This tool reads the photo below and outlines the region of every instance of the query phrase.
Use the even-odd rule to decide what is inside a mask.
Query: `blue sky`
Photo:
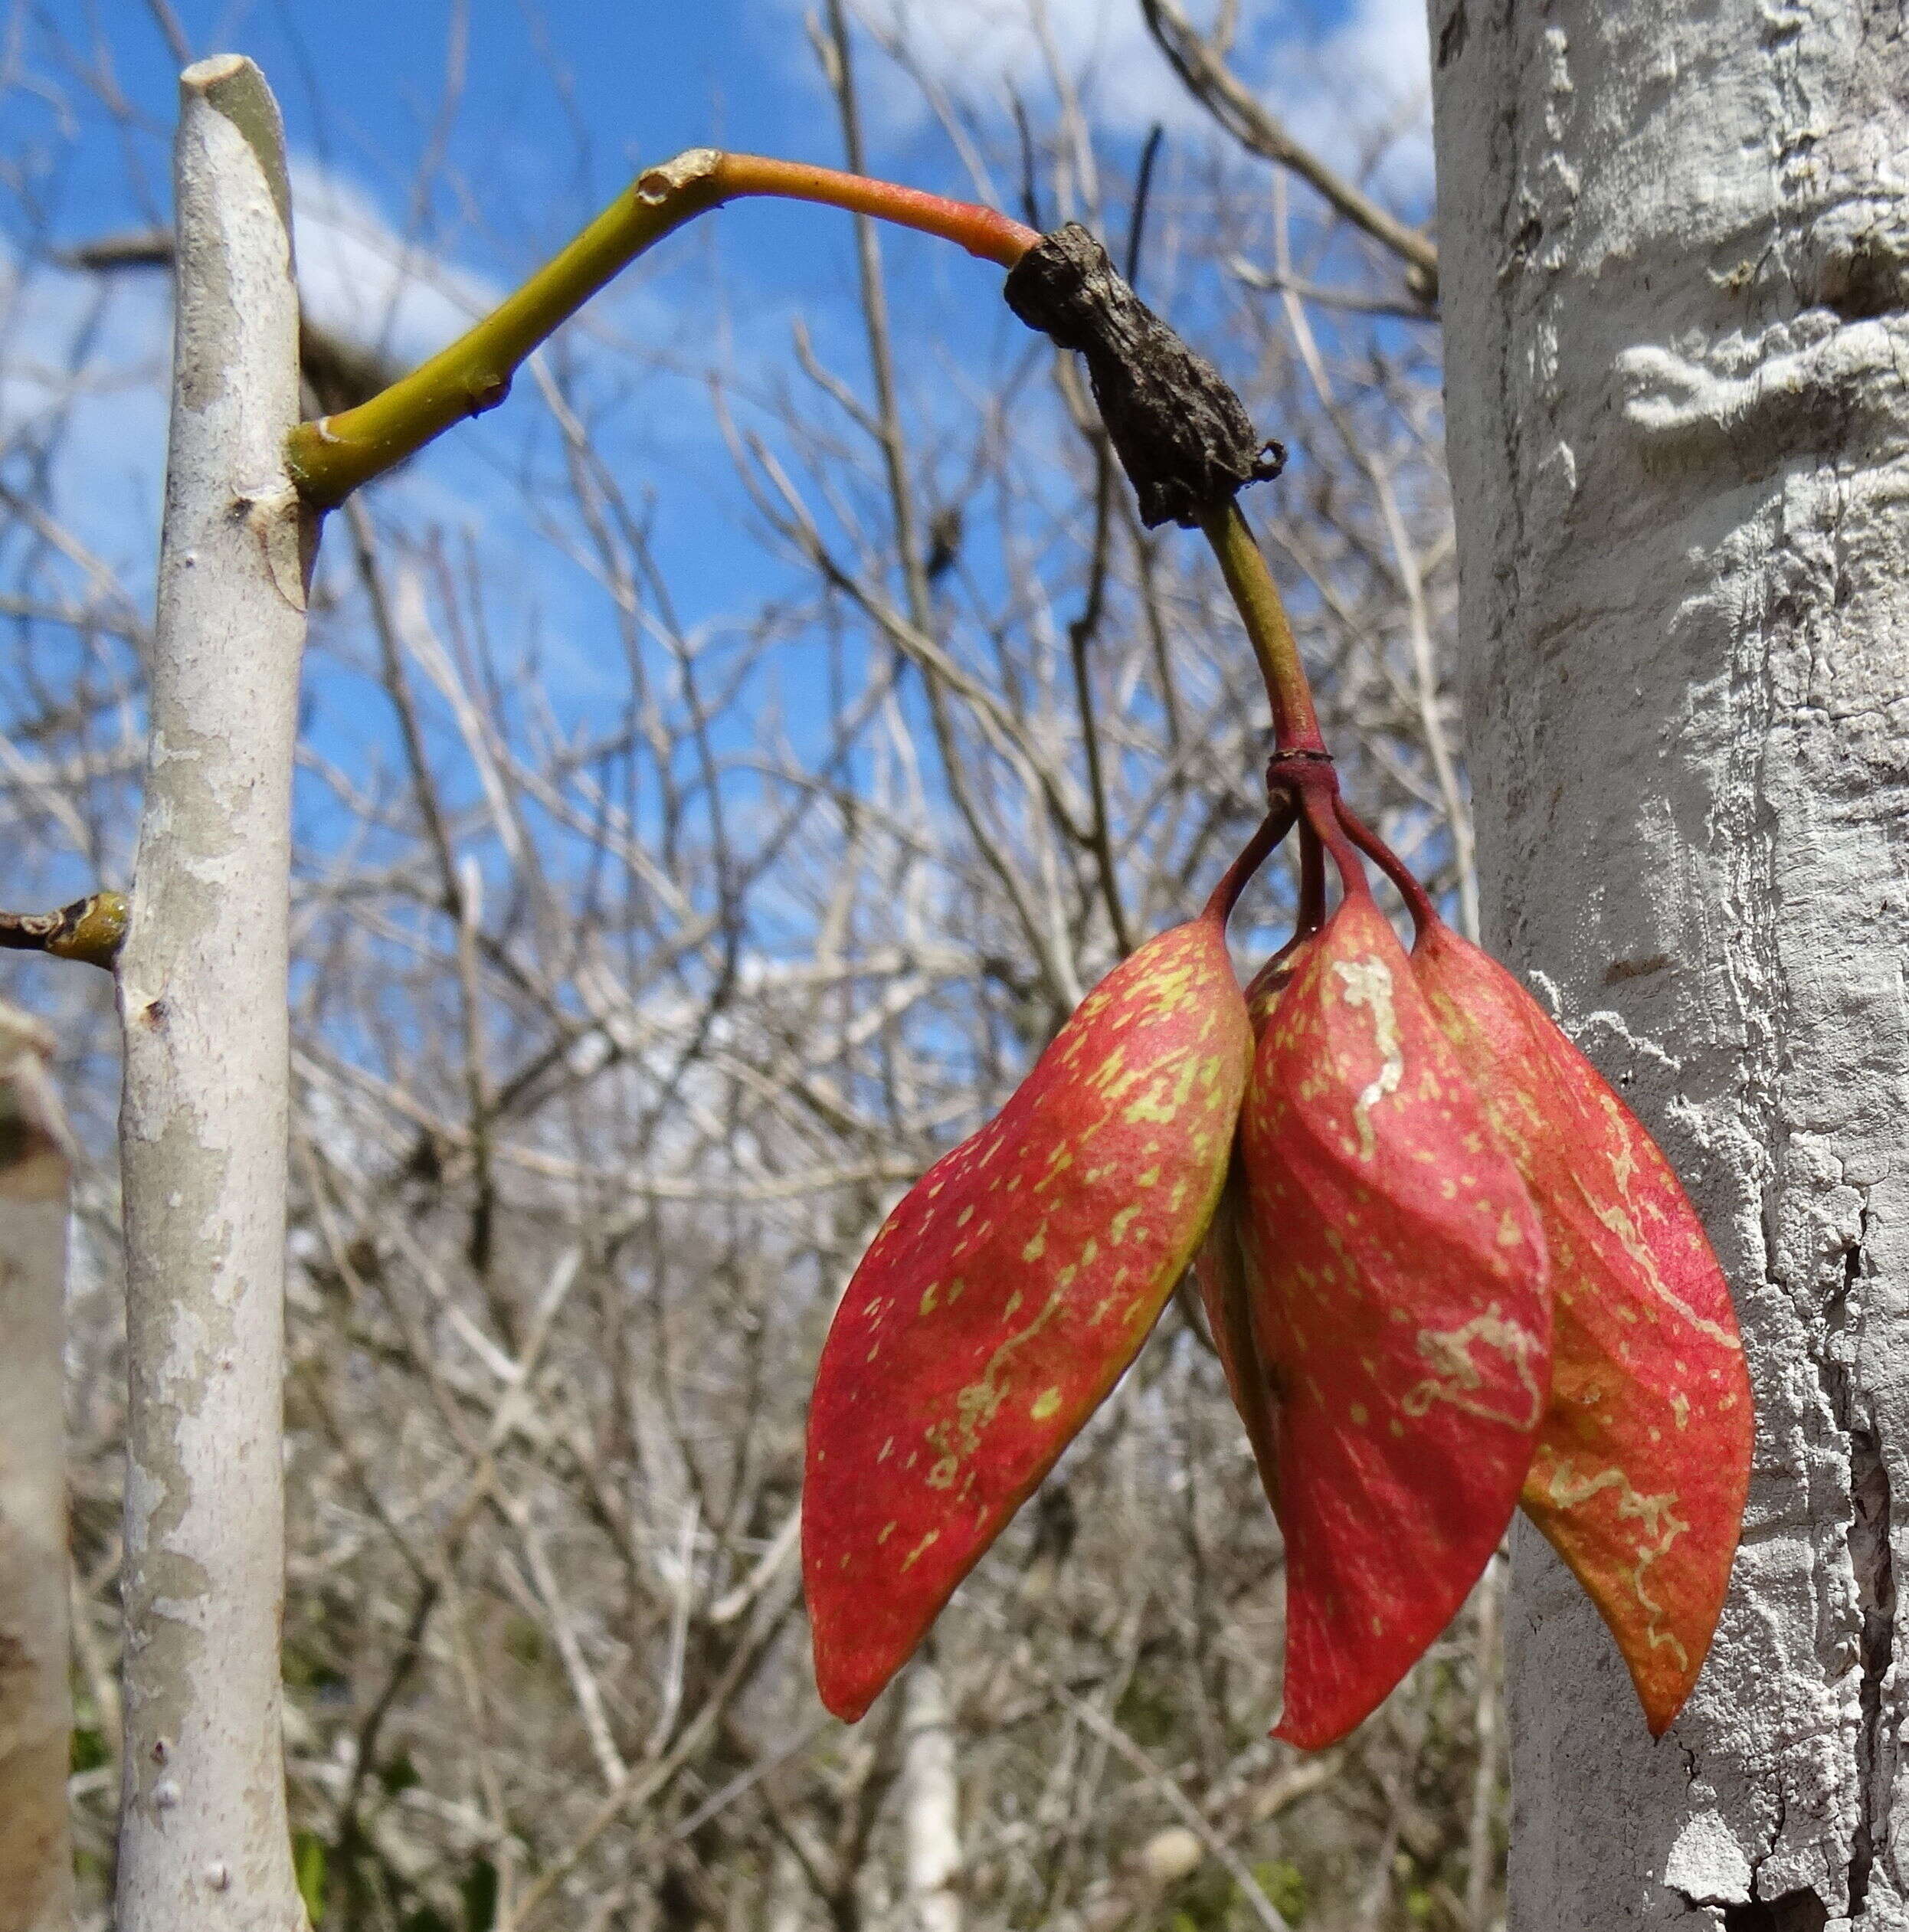
[[[303,293],[313,314],[351,335],[378,334],[402,361],[427,354],[565,238],[642,164],[704,141],[837,162],[840,138],[804,31],[801,0],[709,0],[703,5],[471,0],[455,111],[441,111],[457,9],[443,0],[173,0],[194,54],[236,49],[258,60],[282,102],[293,160]],[[146,0],[93,0],[90,31],[67,24],[68,47],[29,47],[33,84],[8,97],[13,135],[36,159],[28,194],[5,211],[15,245],[0,273],[16,277],[7,322],[21,362],[57,365],[89,329],[98,332],[104,379],[79,406],[53,493],[67,523],[143,598],[149,581],[163,444],[168,291],[158,277],[120,278],[104,301],[90,278],[61,273],[26,243],[29,201],[54,246],[165,220],[176,61]],[[765,389],[791,373],[790,327],[801,316],[826,361],[861,378],[850,225],[833,212],[757,204],[731,209],[672,242],[593,304],[581,326],[660,359],[661,368],[603,395],[599,445],[657,507],[659,555],[686,624],[719,624],[778,588],[776,562],[739,533],[748,516],[700,377],[716,359]],[[1158,120],[1167,131],[1166,170],[1197,162],[1210,132],[1146,34],[1133,0],[863,0],[866,18],[908,37],[931,80],[978,96],[1001,126],[1006,88],[1019,90],[1039,123],[1052,103],[1048,50],[1081,81],[1085,110],[1117,166]],[[517,621],[539,645],[559,704],[584,708],[621,676],[600,636],[601,597],[537,535],[518,486],[522,467],[551,459],[547,418],[521,395],[495,415],[454,432],[385,489],[421,519],[479,533],[493,555],[522,552]],[[1429,170],[1421,116],[1425,53],[1420,0],[1307,0],[1292,6],[1247,5],[1236,62],[1294,126],[1331,152],[1403,103],[1406,133],[1389,159],[1390,185],[1423,211]],[[994,272],[914,237],[884,241],[895,289],[935,317],[939,340],[906,402],[932,425],[939,384],[961,366],[1025,354],[1027,339],[994,299]],[[976,192],[920,94],[863,35],[858,64],[876,171],[963,192]],[[314,690],[313,729],[341,745],[352,726],[349,690]],[[0,387],[0,432],[51,405],[28,377]],[[413,189],[424,158],[434,159],[427,194]]]
[[[296,178],[304,293],[315,313],[352,333],[375,328],[406,360],[427,352],[562,239],[643,162],[703,141],[835,161],[840,143],[804,31],[801,0],[711,0],[702,5],[574,0],[539,9],[513,0],[473,0],[456,112],[440,118],[454,8],[443,0],[175,0],[173,10],[195,54],[236,48],[258,60],[282,101]],[[34,191],[56,242],[165,219],[175,60],[146,0],[93,0],[93,58],[123,95],[128,111],[116,123],[77,75],[49,64],[45,93],[16,92],[8,110],[47,161]],[[853,285],[848,224],[830,213],[755,206],[725,211],[719,237],[698,233],[599,302],[591,324],[676,352],[686,372],[711,342],[687,339],[675,296],[643,296],[660,273],[721,261],[725,328],[742,332],[737,349],[786,360],[788,324],[798,313],[825,338]],[[1298,5],[1248,5],[1238,61],[1295,126],[1328,147],[1422,88],[1424,54],[1421,0],[1304,0]],[[1158,118],[1183,153],[1205,142],[1207,128],[1144,32],[1136,0],[1044,0],[1049,44],[1085,80],[1085,107],[1117,156]],[[1039,116],[1051,92],[1028,0],[863,0],[871,18],[907,33],[931,76],[1000,101],[1011,84]],[[129,374],[109,423],[125,482],[103,488],[96,469],[86,496],[104,519],[96,533],[110,553],[139,545],[124,516],[156,487],[156,398],[133,405],[134,365],[164,352],[159,288],[120,290],[106,320]],[[962,170],[914,88],[870,45],[860,61],[876,165],[883,172],[963,190]],[[684,465],[683,484],[729,501],[720,452],[689,396],[650,414],[654,459]],[[510,440],[502,419],[457,435],[427,459],[427,477],[460,496],[483,486],[473,445]],[[935,288],[985,332],[995,320],[976,272],[935,261]],[[38,310],[71,327],[90,294],[51,281]],[[1409,192],[1426,172],[1422,136],[1400,142],[1392,169]],[[390,290],[406,254],[434,280],[391,310]],[[934,245],[897,237],[886,245],[902,276],[928,263]],[[732,580],[715,570],[702,583],[690,545],[685,594],[698,607]],[[429,195],[411,201],[421,157],[439,155]]]
[[[401,361],[428,354],[573,231],[643,163],[702,142],[838,162],[840,137],[803,27],[803,1],[470,0],[464,81],[454,113],[441,120],[450,0],[172,0],[195,55],[236,49],[259,61],[283,106],[293,165],[303,293],[313,313],[348,334],[381,333]],[[170,294],[159,276],[116,277],[109,290],[47,259],[57,247],[167,220],[176,63],[146,0],[61,0],[57,44],[28,28],[0,149],[25,165],[0,190],[0,476],[23,487],[18,439],[57,411],[70,424],[54,475],[30,480],[138,604],[149,599],[163,457]],[[789,332],[800,316],[825,360],[860,384],[864,371],[850,224],[831,211],[757,205],[732,208],[673,241],[596,302],[578,327],[636,351],[594,398],[604,412],[592,435],[639,501],[655,502],[657,553],[686,628],[740,621],[788,580],[758,540],[701,375],[714,362],[763,391],[794,377]],[[375,494],[412,529],[432,524],[486,548],[507,650],[535,651],[539,681],[561,717],[581,718],[624,689],[621,651],[606,632],[602,594],[534,528],[519,480],[554,458],[548,414],[525,393],[493,415],[454,431]],[[1429,213],[1423,0],[1246,0],[1236,63],[1297,131],[1348,165],[1353,131],[1394,117],[1403,129],[1381,177],[1408,213]],[[1203,163],[1212,135],[1144,32],[1136,0],[1044,0],[1049,45],[1080,84],[1104,160],[1125,172],[1156,120],[1167,134],[1161,181]],[[1028,23],[1036,0],[850,0],[913,41],[929,80],[981,100],[998,151],[1010,85],[1042,123],[1053,107],[1046,54]],[[903,400],[913,421],[932,426],[964,371],[1028,355],[1030,339],[995,298],[994,272],[923,239],[889,235],[882,244],[898,310],[932,316],[938,339]],[[863,35],[858,65],[876,171],[959,193],[977,192],[920,97]],[[316,653],[307,684],[307,742],[354,770],[395,761],[389,713],[370,686]],[[814,653],[780,658],[756,713],[800,735]],[[50,902],[102,882],[77,856],[47,878],[13,880],[13,902]],[[93,345],[91,385],[77,403],[33,371],[61,368],[80,342]],[[1196,337],[1202,289],[1146,287]],[[301,825],[313,848],[327,845],[323,797],[302,786]],[[120,814],[103,882],[124,883],[133,825]],[[430,192],[413,201],[420,160],[437,148]],[[342,532],[327,542],[325,568],[347,573]],[[30,1000],[45,986],[31,968],[8,979]],[[1263,192],[1266,169],[1234,159],[1250,192]]]

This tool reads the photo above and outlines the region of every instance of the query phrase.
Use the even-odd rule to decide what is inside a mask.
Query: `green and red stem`
[[[1010,269],[1040,237],[1037,231],[996,210],[878,179],[818,165],[752,155],[719,154],[716,172],[722,188],[718,200],[765,196],[807,201],[868,215],[956,243],[972,255]]]
[[[401,462],[457,423],[501,404],[525,358],[623,269],[686,222],[729,201],[760,196],[809,201],[877,218],[957,243],[971,254],[1010,269],[1040,237],[1033,229],[991,209],[827,167],[698,148],[644,172],[557,255],[463,336],[385,390],[356,408],[296,426],[287,442],[287,466],[305,500],[319,511],[335,507],[355,490]]]
[[[1370,893],[1360,854],[1370,859],[1400,892],[1420,937],[1437,921],[1437,913],[1423,887],[1397,855],[1349,809],[1340,795],[1337,774],[1323,739],[1297,643],[1271,573],[1236,503],[1230,499],[1202,522],[1259,664],[1272,711],[1275,748],[1267,772],[1269,797],[1293,801],[1287,826],[1297,817],[1301,841],[1301,887],[1295,940],[1319,928],[1325,916],[1322,855],[1330,853],[1348,896]]]
[[[322,512],[414,454],[450,426],[503,402],[525,358],[629,264],[688,221],[733,200],[765,196],[828,205],[938,237],[1010,270],[1042,237],[1031,228],[991,208],[804,162],[693,149],[643,173],[563,250],[463,336],[375,397],[352,409],[297,425],[287,442],[287,467],[307,503]],[[1321,852],[1331,852],[1348,894],[1368,891],[1357,853],[1364,850],[1400,887],[1422,932],[1432,915],[1428,899],[1401,863],[1344,807],[1292,627],[1265,558],[1232,496],[1201,520],[1257,658],[1272,709],[1276,752],[1267,776],[1272,810],[1208,902],[1223,922],[1252,873],[1298,820],[1302,845],[1300,933],[1316,930],[1325,916]]]

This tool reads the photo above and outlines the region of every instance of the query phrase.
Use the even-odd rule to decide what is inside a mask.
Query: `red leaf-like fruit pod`
[[[1349,892],[1303,958],[1259,1040],[1241,1124],[1249,1209],[1243,1228],[1259,1352],[1276,1386],[1276,1508],[1287,1550],[1287,1653],[1281,1737],[1315,1749],[1342,1737],[1376,1707],[1455,1613],[1491,1556],[1518,1499],[1548,1393],[1550,1313],[1544,1239],[1525,1186],[1490,1131],[1482,1102],[1433,1017],[1392,929],[1362,886]]]
[[[1277,1433],[1271,1382],[1253,1331],[1252,1308],[1264,1291],[1245,1248],[1245,1223],[1249,1210],[1243,1162],[1236,1143],[1235,1154],[1209,1230],[1194,1257],[1194,1272],[1230,1393],[1246,1430],[1266,1498],[1277,1508]],[[1267,963],[1246,989],[1248,1018],[1256,1043],[1295,968],[1303,941]]]
[[[1259,1351],[1252,1311],[1262,1291],[1246,1254],[1245,1222],[1248,1210],[1242,1164],[1234,1161],[1212,1221],[1194,1259],[1194,1273],[1215,1346],[1235,1408],[1244,1425],[1266,1495],[1278,1511],[1277,1426],[1272,1382]]]
[[[1714,1632],[1734,1558],[1747,1483],[1753,1423],[1746,1366],[1729,1291],[1696,1213],[1662,1154],[1641,1124],[1513,977],[1441,922],[1428,925],[1412,956],[1415,977],[1484,1101],[1497,1135],[1523,1175],[1541,1215],[1552,1261],[1555,1307],[1552,1397],[1524,1489],[1523,1505],[1580,1580],[1616,1638],[1654,1736],[1666,1729],[1694,1684]]]
[[[1223,1179],[1252,1048],[1246,1007],[1226,951],[1223,910],[1218,906],[1146,943],[1089,994],[996,1119],[932,1167],[891,1214],[853,1279],[826,1341],[811,1406],[803,1508],[804,1571],[820,1695],[838,1717],[857,1718],[912,1652],[954,1590],[1132,1360],[1207,1228]]]

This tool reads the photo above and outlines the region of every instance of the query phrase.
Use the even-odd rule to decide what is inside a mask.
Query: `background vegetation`
[[[1267,721],[1252,660],[1196,540],[1141,532],[1074,372],[1006,314],[991,269],[824,214],[735,211],[676,243],[542,354],[512,402],[338,513],[316,584],[297,830],[288,1665],[293,1805],[307,1900],[327,1929],[884,1927],[910,1924],[909,1845],[935,1804],[933,1697],[891,1695],[853,1731],[823,1716],[811,1686],[793,1541],[806,1390],[834,1298],[899,1190],[997,1105],[1075,1002],[1128,946],[1190,910],[1258,814]],[[814,106],[804,152],[1099,230],[1295,454],[1288,478],[1247,501],[1285,586],[1352,797],[1469,920],[1469,833],[1440,650],[1453,602],[1422,103],[1327,91],[1321,68],[1265,97],[1248,83],[1271,45],[1331,49],[1331,22],[1230,5],[1189,30],[1168,2],[1127,24],[1112,63],[1033,0],[991,16],[1030,59],[948,58],[951,9],[824,11],[807,23]],[[1495,1573],[1397,1697],[1342,1750],[1308,1760],[1269,1740],[1280,1662],[1280,1547],[1197,1315],[1180,1299],[1125,1383],[943,1619],[928,1665],[953,1736],[960,1871],[945,1927],[1485,1927],[1497,1923],[1502,1831]],[[210,47],[153,5],[7,11],[0,77],[0,820],[12,905],[126,882],[135,814],[166,340],[166,123],[127,83]],[[528,61],[507,154],[473,172],[462,97],[470,47],[502,15],[434,4],[434,67],[391,74],[384,99],[407,136],[307,144],[296,182],[313,404],[334,407],[442,337],[591,212],[621,168],[593,149],[558,54]],[[117,1092],[106,982],[37,960],[7,970],[4,992],[56,1021],[65,1091],[87,1141],[70,1336],[81,1850],[93,1924],[103,1924],[112,1852],[121,1374],[110,1119]],[[1120,91],[1142,58],[1164,76],[1159,133]],[[1242,942],[1276,943],[1283,877],[1249,903]],[[1397,231],[1302,179],[1322,159]],[[1318,141],[1288,168],[1279,103]],[[707,136],[758,144],[709,103]]]

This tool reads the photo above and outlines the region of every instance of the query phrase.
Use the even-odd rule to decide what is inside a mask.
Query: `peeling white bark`
[[[1759,1400],[1759,1446],[1744,1544],[1717,1643],[1685,1715],[1653,1747],[1595,1613],[1535,1536],[1521,1537],[1509,1625],[1514,1773],[1512,1932],[1591,1932],[1644,1924],[1782,1928],[1909,1926],[1894,1585],[1909,1484],[1909,35],[1896,0],[1432,0],[1449,444],[1459,528],[1467,712],[1488,940],[1554,991],[1564,1021],[1629,1094],[1693,1188],[1733,1282]]]
[[[924,1655],[910,1666],[905,1681],[902,1735],[901,1803],[905,1848],[907,1932],[961,1932],[962,1914],[960,1892],[962,1857],[953,1721],[941,1677],[931,1657]]]
[[[34,1022],[0,1005],[0,1932],[67,1932],[73,1921],[73,1875],[66,1791],[70,1746],[67,1510],[64,1482],[62,1383],[63,1298],[70,1172],[64,1122],[44,1069],[51,1043]]]
[[[279,1656],[283,1565],[281,1378],[287,1135],[289,817],[299,666],[305,628],[300,509],[282,457],[297,406],[297,316],[281,130],[276,106],[256,67],[225,56],[185,73],[175,159],[178,243],[173,401],[151,688],[150,751],[129,928],[118,970],[126,1046],[121,1140],[128,1264],[129,1402],[125,1557],[126,1737],[117,1901],[118,1932],[291,1932],[305,1924],[289,1858],[282,1753]]]

